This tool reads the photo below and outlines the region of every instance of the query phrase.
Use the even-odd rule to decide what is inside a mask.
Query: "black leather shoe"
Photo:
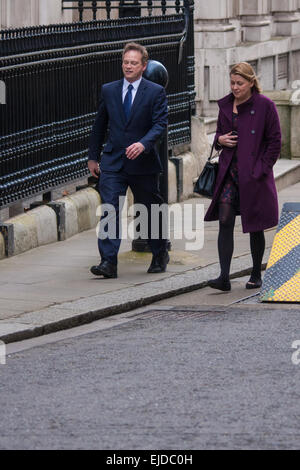
[[[262,285],[262,280],[260,279],[252,280],[250,277],[250,280],[246,283],[245,287],[247,288],[245,289],[256,289],[261,287]]]
[[[102,261],[99,265],[95,266],[92,266],[90,270],[92,274],[98,276],[102,275],[106,278],[117,278],[117,265],[112,264],[107,261]]]
[[[231,285],[230,281],[222,280],[224,279],[216,278],[218,279],[213,279],[208,281],[208,285],[209,287],[223,291],[230,291],[231,289]]]
[[[150,266],[147,272],[150,273],[161,273],[166,271],[167,264],[168,264],[170,259],[169,256],[168,251],[163,251],[157,255],[153,255],[152,261]]]

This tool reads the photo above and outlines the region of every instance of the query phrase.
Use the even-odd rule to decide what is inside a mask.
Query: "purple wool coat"
[[[281,146],[281,133],[278,115],[275,104],[270,99],[254,90],[249,100],[237,106],[238,114],[238,141],[237,150],[240,205],[240,210],[243,232],[254,232],[264,230],[278,224],[278,201],[273,172],[272,168],[280,154]],[[205,215],[204,221],[218,220],[218,200],[224,184],[225,177],[234,153],[234,148],[223,147],[219,160],[218,174],[212,201]],[[218,101],[219,113],[216,134],[214,144],[217,148],[217,140],[219,136],[229,133],[232,129],[232,116],[234,95],[231,93]]]

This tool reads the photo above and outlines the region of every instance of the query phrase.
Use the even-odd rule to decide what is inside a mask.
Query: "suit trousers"
[[[151,229],[152,225],[151,208],[152,204],[159,205],[165,203],[159,192],[159,174],[139,175],[127,174],[124,169],[117,172],[101,171],[98,184],[102,207],[105,209],[100,221],[100,228],[98,238],[98,245],[101,261],[105,260],[115,265],[117,264],[117,258],[121,240],[119,221],[119,215],[122,210],[120,206],[120,196],[125,197],[129,185],[133,194],[135,204],[143,204],[147,210],[147,239],[153,255],[157,255],[158,253],[167,249],[167,238],[162,238],[166,232],[167,222],[166,217],[161,216],[157,237],[151,237]],[[107,204],[113,207],[113,217],[110,216]],[[110,225],[114,226],[112,232]]]

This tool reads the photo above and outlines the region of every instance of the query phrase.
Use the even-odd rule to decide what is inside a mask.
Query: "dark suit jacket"
[[[102,88],[99,109],[91,134],[89,148],[89,160],[100,161],[100,169],[106,171],[119,171],[122,167],[129,174],[141,175],[159,173],[162,169],[155,143],[162,134],[167,125],[168,114],[166,93],[163,87],[159,85],[142,78],[133,103],[130,116],[126,123],[122,100],[123,79],[103,85]],[[129,160],[125,154],[126,148],[136,142],[141,142],[146,150],[134,160]],[[107,131],[108,132],[106,144],[103,149],[103,154],[101,154]]]

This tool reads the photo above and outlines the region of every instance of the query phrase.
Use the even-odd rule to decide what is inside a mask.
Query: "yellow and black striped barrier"
[[[261,302],[300,302],[300,203],[285,203],[282,210],[279,223],[272,247],[266,270],[264,277],[260,295]]]

